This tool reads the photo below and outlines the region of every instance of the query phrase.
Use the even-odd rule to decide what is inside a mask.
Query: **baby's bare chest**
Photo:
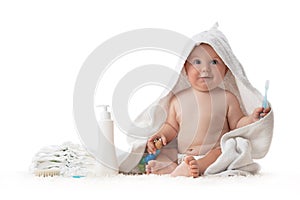
[[[226,101],[226,97],[225,93],[220,93],[212,95],[211,94],[197,95],[196,95],[192,93],[187,93],[189,94],[179,96],[178,100],[179,104],[178,109],[177,107],[178,120],[183,121],[183,119],[199,119],[199,121],[212,122],[210,121],[217,122],[220,120],[224,121],[227,117],[228,102]]]

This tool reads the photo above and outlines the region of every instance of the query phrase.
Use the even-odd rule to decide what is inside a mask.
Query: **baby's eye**
[[[194,59],[192,64],[196,64],[197,65],[201,64],[201,61],[199,59],[195,59],[195,61]]]
[[[211,64],[215,65],[218,64],[218,61],[214,59],[214,60],[211,61]]]

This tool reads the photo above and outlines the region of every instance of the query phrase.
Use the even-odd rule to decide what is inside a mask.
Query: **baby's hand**
[[[157,149],[159,149],[163,146],[167,144],[167,141],[165,136],[156,134],[152,136],[148,139],[147,143],[147,147],[148,153],[150,153],[155,154]],[[162,143],[162,145],[160,144],[155,145],[157,144],[154,143],[158,140],[161,144]]]
[[[258,121],[259,119],[264,117],[270,112],[271,108],[269,107],[268,107],[264,109],[263,107],[259,107],[255,109],[251,116],[253,120],[253,122]]]

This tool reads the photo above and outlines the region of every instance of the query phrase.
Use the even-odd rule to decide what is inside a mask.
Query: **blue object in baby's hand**
[[[269,87],[269,80],[267,80],[265,84],[265,93],[262,105],[262,106],[265,110],[268,106],[267,94]]]
[[[138,167],[141,173],[144,173],[145,171],[145,166],[147,165],[149,161],[154,160],[155,160],[158,155],[159,155],[160,151],[161,150],[156,150],[156,153],[154,154],[148,154],[140,160],[140,161],[138,165]]]
[[[160,149],[161,149],[163,145],[162,143],[162,139],[160,138],[154,140],[155,146],[157,149],[155,153],[156,154],[148,154],[141,159],[138,165],[138,168],[141,173],[145,173],[146,170],[145,167],[148,163],[149,161],[154,160],[155,160],[161,151]]]
[[[265,110],[268,106],[268,102],[267,95],[269,87],[269,81],[268,79],[265,83],[265,93],[262,104],[262,106]],[[260,120],[262,118],[260,115]]]
[[[145,164],[148,164],[149,161],[154,160],[155,160],[158,155],[160,152],[160,150],[156,150],[156,153],[154,154],[150,154],[146,155],[146,157],[144,159]]]

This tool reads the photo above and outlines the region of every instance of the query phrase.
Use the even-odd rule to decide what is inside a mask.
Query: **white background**
[[[156,196],[185,197],[185,192],[196,197],[217,197],[222,198],[224,194],[252,198],[263,195],[265,197],[296,197],[299,186],[299,138],[298,117],[300,109],[297,105],[300,99],[296,95],[299,86],[298,63],[300,39],[299,21],[300,15],[296,1],[215,1],[211,0],[199,1],[116,1],[112,0],[106,3],[98,1],[12,1],[0,2],[0,128],[1,168],[0,187],[1,195],[8,195],[9,199],[24,197],[33,199],[74,198],[80,199],[82,197],[101,198],[105,194],[122,197],[126,194],[135,199]],[[172,30],[190,37],[211,27],[217,21],[229,40],[233,50],[243,65],[251,83],[263,93],[265,80],[270,79],[269,98],[275,113],[275,127],[273,141],[268,155],[258,162],[262,165],[262,177],[221,180],[215,179],[202,179],[185,181],[181,179],[158,179],[151,176],[146,184],[147,177],[142,180],[123,177],[120,182],[113,179],[98,180],[44,179],[33,177],[28,173],[28,168],[35,153],[41,148],[48,145],[57,145],[67,141],[79,143],[72,112],[74,83],[81,66],[89,54],[103,42],[118,34],[135,29],[144,28],[160,28]],[[167,63],[162,60],[157,55],[155,63],[160,64]],[[136,195],[130,188],[139,188]],[[145,64],[152,63],[150,58]]]

